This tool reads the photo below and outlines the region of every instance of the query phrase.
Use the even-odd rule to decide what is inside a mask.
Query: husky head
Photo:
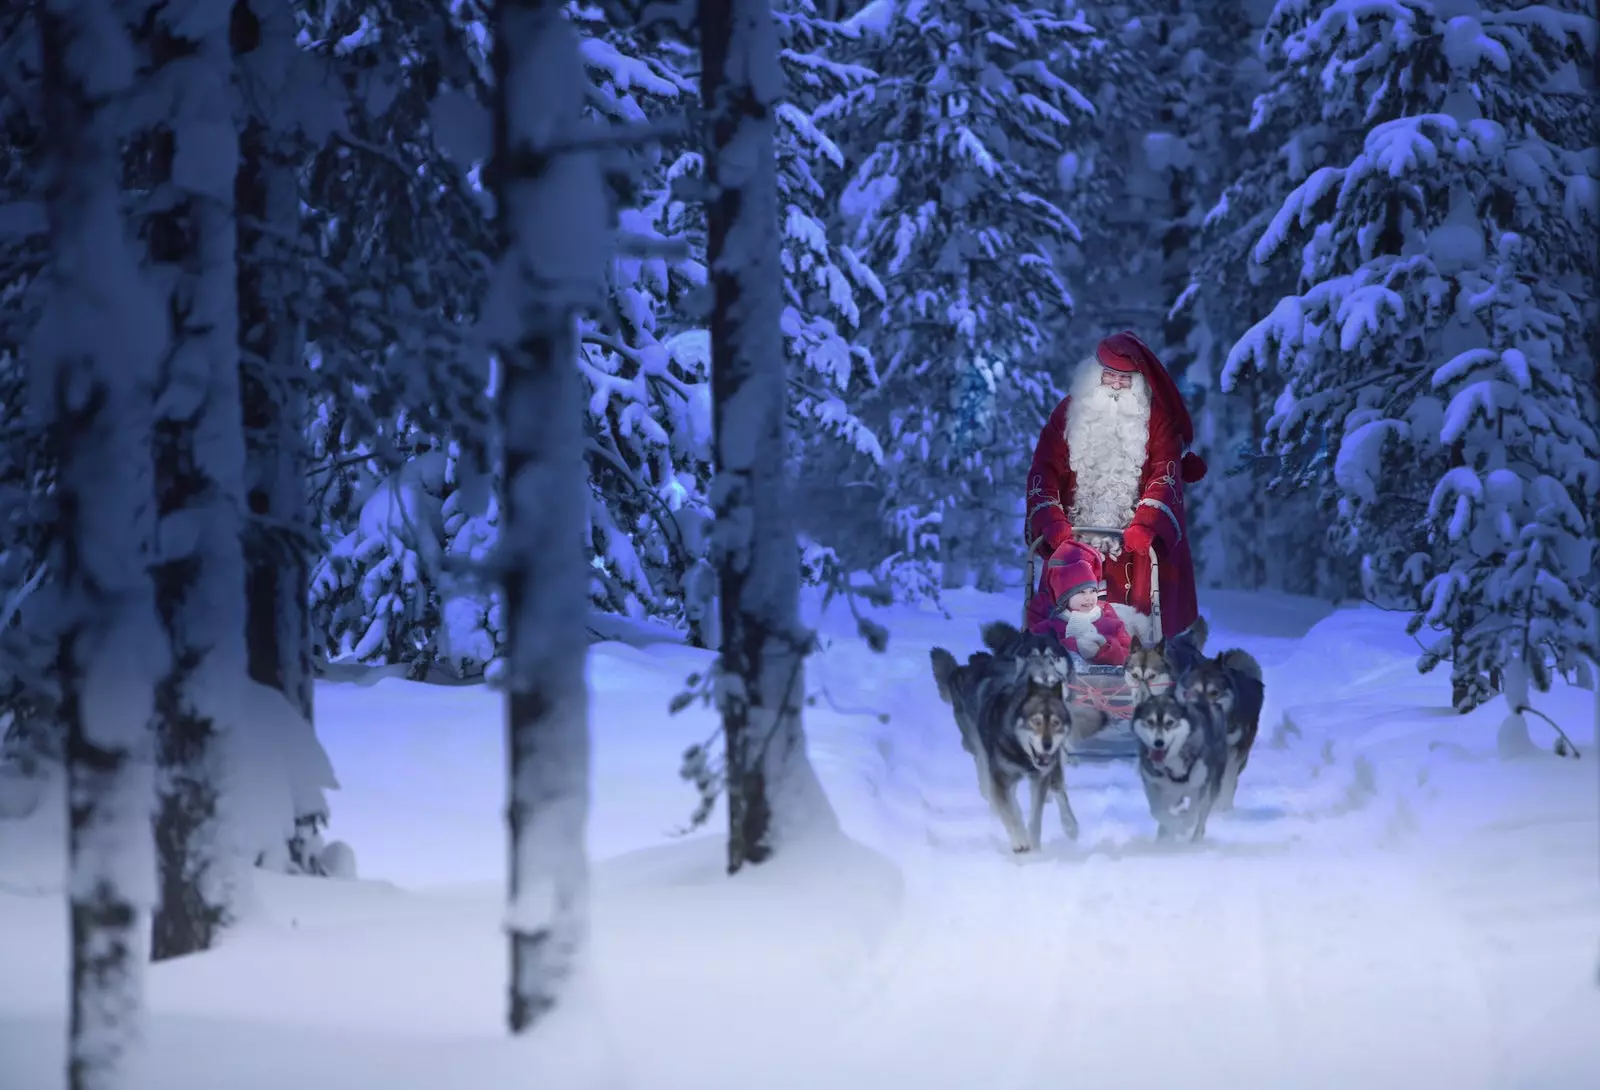
[[[1132,728],[1136,738],[1152,762],[1159,765],[1172,753],[1181,749],[1195,729],[1188,710],[1170,695],[1157,695],[1140,702],[1136,708],[1132,720]]]
[[[1176,666],[1169,656],[1164,640],[1147,646],[1135,635],[1131,639],[1129,656],[1125,666],[1125,679],[1133,690],[1136,700],[1146,700],[1153,696],[1169,693],[1176,681]]]
[[[1187,703],[1205,705],[1224,718],[1231,716],[1234,709],[1236,688],[1228,666],[1219,658],[1202,658],[1186,673],[1181,685],[1180,699]]]
[[[1065,697],[1065,687],[1060,684],[1042,685],[1030,683],[1026,694],[1014,717],[1012,728],[1014,736],[1037,770],[1046,771],[1054,767],[1063,753],[1071,731],[1071,720]]]

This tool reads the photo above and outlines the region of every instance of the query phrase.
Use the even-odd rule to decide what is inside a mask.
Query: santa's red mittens
[[[1123,543],[1126,550],[1138,554],[1148,554],[1155,540],[1155,535],[1147,526],[1135,524],[1128,527],[1123,533]]]

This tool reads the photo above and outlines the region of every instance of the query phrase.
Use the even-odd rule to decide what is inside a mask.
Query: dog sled
[[[1098,715],[1104,725],[1092,736],[1081,742],[1075,753],[1076,757],[1102,760],[1137,756],[1137,746],[1129,725],[1137,700],[1135,688],[1128,680],[1124,666],[1093,664],[1072,650],[1065,651],[1073,662],[1075,677],[1069,685],[1069,704],[1075,713]],[[1044,582],[1045,574],[1037,547],[1030,547],[1024,591],[1023,628],[1029,628],[1029,607]],[[1160,563],[1153,549],[1150,554],[1151,606],[1149,621],[1152,631],[1161,633]],[[1079,527],[1078,532],[1113,537],[1121,535],[1119,529],[1098,527]],[[1055,603],[1055,611],[1064,610],[1064,603]]]

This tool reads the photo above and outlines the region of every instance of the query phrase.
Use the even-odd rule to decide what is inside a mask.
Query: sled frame
[[[1133,689],[1127,682],[1125,668],[1118,666],[1092,664],[1073,652],[1067,652],[1074,664],[1074,680],[1069,685],[1069,704],[1076,708],[1095,711],[1105,718],[1125,722],[1131,719],[1136,702]],[[1029,559],[1024,589],[1022,628],[1027,629],[1027,607],[1036,592],[1036,573],[1041,584],[1044,571],[1039,563],[1038,538],[1029,543]],[[1157,631],[1161,631],[1161,611],[1159,582],[1160,566],[1156,551],[1153,547],[1149,554],[1151,574],[1151,619]],[[1122,530],[1108,527],[1079,527],[1083,532],[1109,535],[1121,535]]]

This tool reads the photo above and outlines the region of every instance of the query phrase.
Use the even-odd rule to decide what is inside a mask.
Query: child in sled
[[[1038,596],[1054,604],[1047,615],[1033,617],[1029,626],[1034,633],[1052,635],[1067,649],[1093,665],[1124,666],[1129,656],[1131,637],[1127,626],[1115,610],[1099,598],[1104,587],[1101,556],[1097,550],[1080,542],[1068,541],[1048,560]]]

